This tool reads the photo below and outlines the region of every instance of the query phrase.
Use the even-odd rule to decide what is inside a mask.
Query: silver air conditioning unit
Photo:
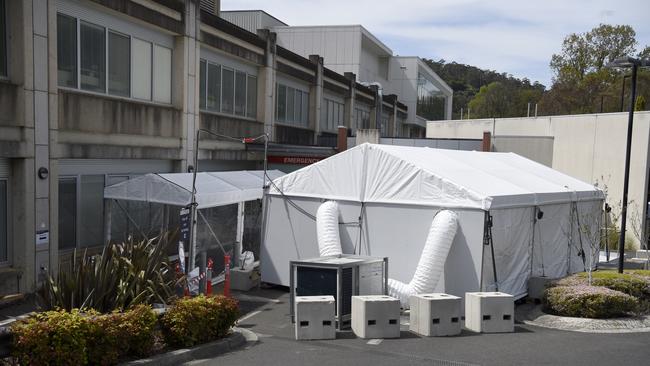
[[[290,262],[290,306],[291,320],[295,323],[295,296],[311,296],[330,295],[334,296],[336,303],[336,318],[338,330],[350,327],[351,311],[351,297],[359,295],[387,295],[387,289],[388,257],[381,258],[341,254],[343,255],[328,256]]]

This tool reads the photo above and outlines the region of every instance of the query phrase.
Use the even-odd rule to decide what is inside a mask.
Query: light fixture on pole
[[[619,58],[608,64],[607,67],[614,68],[631,68],[631,88],[630,105],[628,118],[625,166],[623,193],[621,216],[621,224],[618,248],[619,255],[618,260],[618,272],[622,274],[624,267],[624,250],[627,214],[629,181],[630,161],[632,137],[635,101],[636,97],[637,71],[639,67],[646,67],[650,66],[650,59],[639,59],[628,57]]]

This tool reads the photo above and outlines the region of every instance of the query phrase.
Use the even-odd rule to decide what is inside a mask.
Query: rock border
[[[529,325],[559,330],[589,333],[641,333],[650,332],[650,315],[636,317],[605,319],[598,319],[567,317],[548,314],[543,312],[541,305],[529,304],[522,304],[517,307],[517,319],[523,323]]]
[[[123,366],[148,365],[165,366],[173,366],[198,359],[211,358],[237,349],[249,342],[255,342],[259,339],[252,331],[240,328],[233,328],[233,333],[227,337],[213,342],[202,344],[192,348],[179,349],[160,354],[155,355],[149,358],[140,359],[127,362],[120,364]]]

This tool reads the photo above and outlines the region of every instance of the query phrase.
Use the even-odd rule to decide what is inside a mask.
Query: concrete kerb
[[[250,330],[239,328],[233,328],[233,333],[224,339],[204,344],[191,348],[175,350],[143,359],[131,361],[121,364],[122,366],[143,365],[172,366],[198,359],[211,358],[237,349],[251,342],[257,342],[258,339],[256,334]]]
[[[631,317],[627,318],[601,319],[595,319],[568,317],[558,316],[545,313],[541,310],[541,305],[528,304],[518,305],[516,310],[517,316],[517,320],[525,324],[535,326],[552,329],[586,333],[643,333],[650,332],[650,316]]]

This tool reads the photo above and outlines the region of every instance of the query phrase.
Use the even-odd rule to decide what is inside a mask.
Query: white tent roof
[[[518,207],[576,201],[596,200],[604,198],[603,192],[596,187],[513,153],[504,153],[465,151],[385,145],[363,144],[274,180],[268,193],[279,194],[281,190],[285,195],[354,201],[423,205],[452,208],[456,207],[475,208],[485,210],[510,207]]]
[[[193,173],[175,173],[163,174],[151,173],[110,186],[104,188],[104,198],[111,199],[129,200],[160,203],[177,206],[185,206],[191,203],[191,194]],[[226,171],[222,172],[198,172],[196,178],[196,198],[199,209],[225,205],[257,199],[261,199],[263,195],[263,171]],[[275,179],[285,174],[277,170],[270,170],[266,172],[271,179]]]

